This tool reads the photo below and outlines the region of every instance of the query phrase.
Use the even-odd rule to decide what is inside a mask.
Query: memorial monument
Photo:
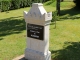
[[[27,48],[25,50],[25,58],[29,60],[51,60],[51,52],[49,50],[49,27],[52,17],[52,12],[47,13],[45,9],[44,8],[42,3],[33,3],[31,8],[29,12],[24,11],[24,18],[26,23],[27,37]]]

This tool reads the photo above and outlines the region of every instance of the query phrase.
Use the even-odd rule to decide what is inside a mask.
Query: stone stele
[[[51,60],[51,52],[49,50],[49,27],[52,17],[52,12],[48,12],[48,14],[44,8],[42,3],[33,3],[31,8],[29,12],[24,11],[24,18],[26,23],[27,37],[27,48],[25,50],[25,58],[29,60]]]

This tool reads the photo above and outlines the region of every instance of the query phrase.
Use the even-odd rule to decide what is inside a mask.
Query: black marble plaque
[[[27,27],[27,37],[33,38],[41,40],[44,40],[44,26],[37,25],[33,24],[29,24],[28,22]]]

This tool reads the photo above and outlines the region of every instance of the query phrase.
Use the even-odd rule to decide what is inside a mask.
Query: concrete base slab
[[[47,54],[41,53],[41,52],[29,49],[26,49],[25,52],[25,59],[32,60],[51,60],[51,52],[49,51],[48,50]]]

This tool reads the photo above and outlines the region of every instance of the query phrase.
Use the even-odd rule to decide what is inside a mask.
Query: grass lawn
[[[49,48],[52,54],[52,60],[80,60],[80,11],[78,10],[76,10],[72,7],[75,5],[71,2],[62,2],[61,5],[61,11],[60,20],[57,21],[57,27],[58,28],[54,29],[55,24],[51,24],[50,27],[50,45],[49,47],[51,48]],[[23,18],[23,12],[24,10],[29,11],[30,7],[26,7],[28,8],[24,8],[16,10],[9,11],[9,13],[4,12],[0,13],[0,60],[11,60],[16,57],[20,55],[24,54],[24,51],[26,47],[26,27],[25,22]],[[44,5],[45,9],[48,11],[55,11],[56,7],[55,9],[55,3],[53,3],[49,1],[50,2],[46,2]]]

